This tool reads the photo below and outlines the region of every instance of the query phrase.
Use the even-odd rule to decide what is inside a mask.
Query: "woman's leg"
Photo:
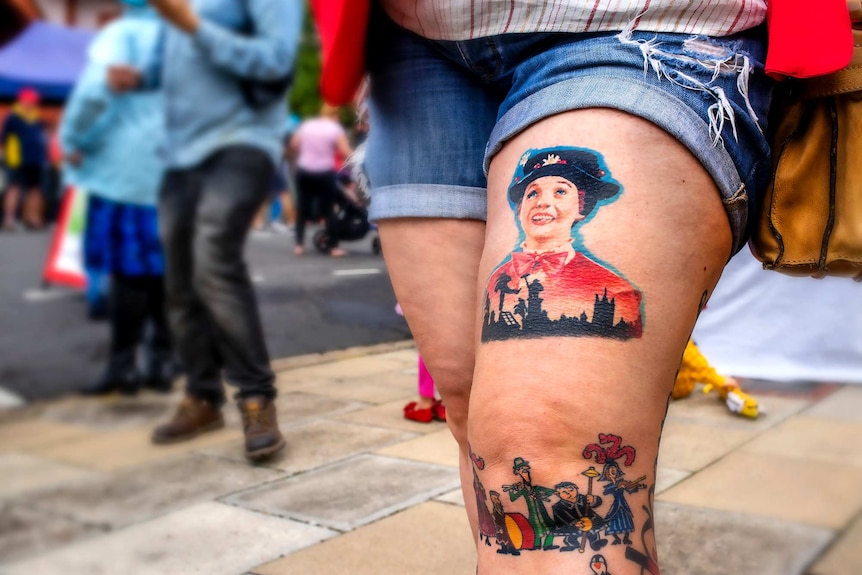
[[[470,487],[473,482],[467,447],[467,412],[474,365],[476,286],[478,269],[484,243],[485,225],[482,221],[424,218],[383,219],[378,224],[384,255],[397,300],[401,305],[417,346],[427,365],[447,410],[446,416],[448,425],[459,445],[460,451],[462,489],[475,534],[477,529],[475,506],[476,497]]]
[[[467,443],[467,419],[474,365],[478,270],[485,239],[486,179],[481,167],[486,144],[495,125],[502,95],[490,89],[457,62],[457,57],[448,58],[436,47],[391,22],[375,4],[369,22],[369,36],[376,39],[368,45],[367,61],[371,78],[370,127],[364,166],[372,189],[370,217],[378,223],[383,252],[394,290],[419,349],[445,405],[447,423],[459,446],[462,489],[476,543],[481,532],[476,509],[475,481]]]
[[[623,189],[614,201],[599,206],[592,219],[578,226],[583,250],[629,281],[642,295],[643,333],[627,339],[595,335],[530,337],[478,343],[470,404],[468,438],[474,460],[483,462],[476,473],[504,536],[497,538],[498,548],[479,546],[479,574],[588,572],[589,559],[600,552],[613,575],[657,573],[651,513],[659,439],[676,369],[700,308],[717,281],[731,248],[730,226],[714,183],[695,158],[674,139],[652,124],[624,113],[606,109],[590,109],[559,114],[537,123],[509,141],[492,162],[489,177],[488,229],[477,284],[484,295],[489,275],[518,247],[518,232],[506,191],[526,151],[567,146],[589,149],[602,155],[606,168]],[[571,496],[575,494],[598,496],[587,504],[602,519],[579,523],[566,511],[564,499]],[[575,280],[574,290],[595,289],[597,302],[602,289],[588,273]],[[583,541],[580,553],[561,553],[559,545],[573,551],[569,536],[574,531]],[[549,307],[551,297],[547,288],[535,305]],[[616,463],[628,484],[617,482],[610,462]]]

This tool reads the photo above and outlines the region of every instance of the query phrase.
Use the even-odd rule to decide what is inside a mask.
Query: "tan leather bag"
[[[849,3],[854,23],[854,50],[851,64],[837,73],[803,80],[790,79],[778,88],[771,118],[775,131],[772,140],[772,179],[766,193],[750,242],[752,252],[765,268],[793,275],[820,277],[828,275],[850,277],[862,282],[862,23],[862,7],[858,0]]]

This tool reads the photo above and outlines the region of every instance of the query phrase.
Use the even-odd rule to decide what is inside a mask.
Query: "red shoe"
[[[432,405],[433,415],[433,419],[444,422],[446,421],[446,408],[441,400],[435,400],[433,407]]]
[[[422,423],[429,423],[432,421],[433,417],[434,406],[423,409],[417,409],[417,402],[414,401],[409,403],[403,408],[404,418],[410,420]]]

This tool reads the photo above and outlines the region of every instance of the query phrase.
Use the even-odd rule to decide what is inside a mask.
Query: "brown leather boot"
[[[245,437],[245,456],[252,460],[264,459],[285,447],[285,442],[278,426],[274,400],[261,396],[255,396],[238,400],[238,405],[242,418]]]
[[[193,438],[205,432],[218,429],[224,427],[224,421],[220,410],[208,401],[187,395],[180,404],[172,420],[158,427],[154,430],[151,438],[153,443],[164,444],[179,442]]]

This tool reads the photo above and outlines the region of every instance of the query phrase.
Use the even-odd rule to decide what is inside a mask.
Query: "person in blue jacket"
[[[113,89],[119,92],[161,87],[165,97],[166,144],[164,148],[167,170],[161,187],[159,205],[161,233],[167,261],[166,278],[168,316],[186,375],[186,395],[172,420],[154,429],[152,441],[161,444],[186,440],[224,425],[221,409],[226,399],[221,377],[238,388],[237,398],[244,425],[246,456],[252,460],[268,457],[286,446],[276,420],[274,380],[253,287],[244,257],[244,247],[256,212],[266,198],[282,149],[279,131],[286,113],[285,96],[297,53],[303,15],[303,2],[294,0],[148,0],[166,22],[160,61],[151,67],[117,66],[108,75]]]
[[[119,95],[108,89],[107,68],[118,63],[145,66],[156,56],[161,26],[154,11],[146,6],[127,6],[122,17],[105,27],[90,45],[87,64],[65,108],[60,128],[61,145],[66,160],[64,175],[66,182],[88,193],[88,214],[84,240],[85,268],[96,276],[105,274],[111,277],[111,301],[109,309],[111,341],[108,365],[100,379],[82,390],[85,394],[104,394],[115,390],[132,395],[141,385],[161,391],[170,391],[174,364],[164,304],[164,257],[158,233],[157,193],[164,169],[158,150],[163,144],[162,93],[155,91]],[[149,331],[148,357],[143,375],[137,368],[137,353],[147,327]]]

